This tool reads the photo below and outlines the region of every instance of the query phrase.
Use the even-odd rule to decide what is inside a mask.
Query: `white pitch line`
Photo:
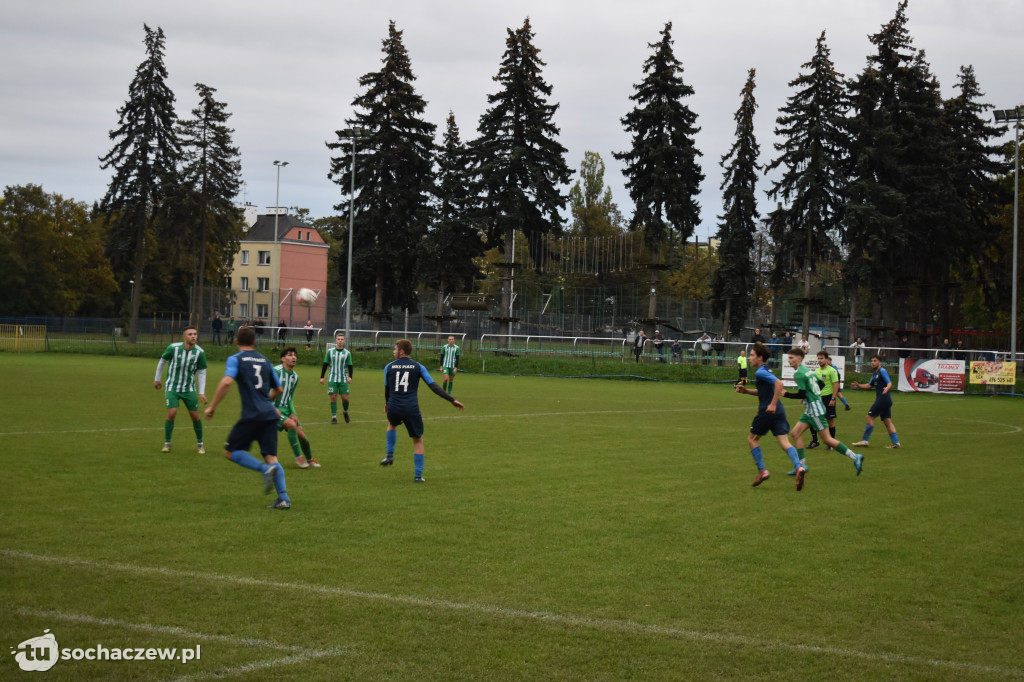
[[[311,650],[305,652],[281,658],[255,662],[209,672],[200,673],[173,678],[172,682],[190,682],[194,680],[199,680],[219,678],[269,669],[281,666],[292,665],[329,656],[336,655],[342,652],[326,650],[320,651]]]
[[[69,566],[77,566],[145,575],[157,575],[177,579],[199,580],[381,601],[389,603],[451,611],[461,611],[595,629],[604,632],[624,632],[681,638],[718,644],[826,655],[925,667],[949,669],[991,674],[1024,676],[1024,668],[1009,668],[949,660],[787,642],[726,633],[693,630],[639,623],[631,620],[605,619],[437,599],[387,594],[319,585],[291,583],[241,576],[107,562],[71,557],[42,555],[16,550],[0,549],[0,557]]]

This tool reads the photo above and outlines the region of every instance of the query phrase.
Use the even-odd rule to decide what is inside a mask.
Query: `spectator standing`
[[[663,354],[663,350],[664,340],[660,334],[660,330],[656,329],[652,338],[653,344],[658,355],[658,360],[660,363],[664,363]]]
[[[215,313],[214,318],[211,324],[211,328],[213,333],[212,344],[217,345],[221,345],[221,333],[223,329],[223,322],[220,317],[219,313]]]
[[[861,337],[858,336],[850,346],[853,351],[853,357],[855,365],[855,371],[860,372],[862,371],[862,364],[863,356],[866,345]]]
[[[725,348],[725,339],[722,333],[718,333],[715,338],[713,346],[714,350],[718,356],[718,366],[721,367],[723,363]]]
[[[643,329],[640,329],[637,334],[634,341],[634,352],[637,364],[639,363],[647,340],[647,338]]]
[[[671,364],[679,364],[681,361],[682,350],[682,346],[680,340],[676,339],[672,344],[671,349],[671,356],[670,360]]]

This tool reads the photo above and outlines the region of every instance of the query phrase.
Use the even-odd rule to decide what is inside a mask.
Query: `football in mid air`
[[[308,288],[299,288],[295,295],[299,304],[305,307],[312,307],[316,301],[318,296],[314,291]]]

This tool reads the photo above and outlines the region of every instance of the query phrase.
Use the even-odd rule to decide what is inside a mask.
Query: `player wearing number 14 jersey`
[[[411,342],[406,339],[401,339],[396,342],[393,353],[395,359],[385,367],[385,395],[388,424],[386,435],[386,456],[380,463],[381,467],[391,465],[397,439],[397,427],[403,423],[414,444],[414,481],[420,483],[424,482],[423,473],[425,462],[425,453],[423,441],[423,422],[419,407],[417,389],[421,379],[436,394],[452,403],[459,410],[464,409],[464,405],[455,399],[436,384],[425,367],[410,357],[412,348]]]

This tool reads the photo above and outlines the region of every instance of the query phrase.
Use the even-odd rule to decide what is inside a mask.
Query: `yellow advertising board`
[[[970,362],[970,383],[988,385],[1014,385],[1016,380],[1016,362]]]

